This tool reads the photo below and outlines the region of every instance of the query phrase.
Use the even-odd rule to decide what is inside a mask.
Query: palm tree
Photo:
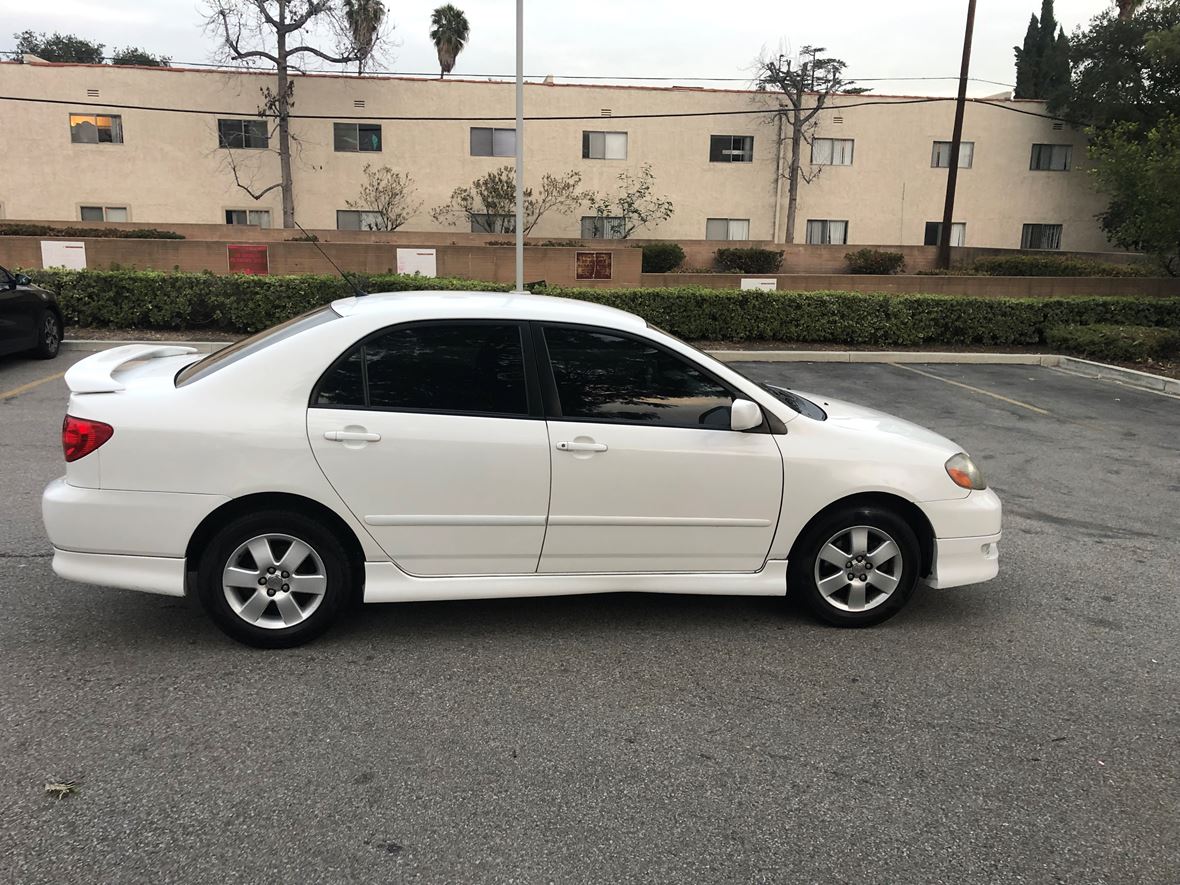
[[[432,14],[430,37],[435,44],[440,65],[440,79],[452,70],[458,55],[463,49],[469,37],[469,25],[465,15],[461,10],[450,4],[446,4],[435,9]]]
[[[379,35],[380,29],[386,15],[386,9],[382,0],[343,0],[343,14],[357,54],[358,74],[362,74],[365,65],[371,56]]]

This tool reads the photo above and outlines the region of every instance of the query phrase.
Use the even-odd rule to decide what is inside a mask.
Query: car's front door
[[[540,566],[541,572],[750,572],[763,567],[777,526],[783,494],[783,462],[775,437],[763,427],[745,433],[730,430],[730,408],[737,393],[700,366],[648,339],[604,329],[544,324],[537,342],[548,415],[553,469],[549,519]]]
[[[26,288],[17,286],[13,275],[3,268],[0,268],[0,354],[23,350],[34,346],[34,304],[37,300],[35,295]]]
[[[450,321],[397,325],[367,338],[339,359],[323,376],[312,396],[307,423],[310,442],[321,469],[356,517],[363,522],[393,561],[409,573],[421,575],[534,573],[545,533],[550,477],[548,436],[533,372],[525,370],[533,362],[527,324],[511,322]]]

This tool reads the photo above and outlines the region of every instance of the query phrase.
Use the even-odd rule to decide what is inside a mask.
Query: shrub
[[[904,269],[905,259],[902,253],[864,248],[853,252],[846,253],[844,257],[852,274],[867,274],[886,275],[900,272]]]
[[[1157,271],[1147,264],[1126,264],[1106,263],[1065,255],[1013,255],[978,258],[964,269],[977,275],[1008,276],[1093,277],[1141,277],[1158,275]]]
[[[916,346],[930,343],[968,345],[1045,344],[1047,329],[1058,326],[1104,324],[1180,328],[1180,298],[1107,297],[1095,298],[979,298],[964,296],[863,294],[859,293],[717,290],[697,287],[617,289],[552,289],[547,294],[599,303],[631,311],[676,335],[691,340],[768,340],[889,346]],[[29,272],[35,280],[58,292],[64,316],[70,325],[166,329],[207,329],[243,332],[258,330],[351,293],[350,285],[337,276],[264,276],[176,273],[49,270]],[[506,291],[511,285],[467,280],[390,275],[355,276],[366,291],[457,290]]]
[[[664,273],[669,272],[680,266],[686,257],[683,249],[678,243],[666,242],[657,242],[642,245],[642,273]]]
[[[782,266],[783,252],[759,248],[721,248],[715,252],[715,267],[722,272],[758,274],[771,274],[778,273]]]
[[[1095,359],[1133,362],[1174,358],[1180,355],[1180,330],[1152,326],[1097,324],[1093,325],[1061,325],[1048,328],[1045,335],[1046,343],[1057,350]]]
[[[120,238],[143,239],[186,239],[183,235],[170,231],[154,229],[126,229],[104,228],[60,227],[40,224],[14,223],[0,224],[0,236],[68,237],[83,238]]]

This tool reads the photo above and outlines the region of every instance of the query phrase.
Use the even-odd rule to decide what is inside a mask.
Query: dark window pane
[[[378,152],[382,150],[381,135],[381,125],[358,125],[358,149],[361,151],[374,152]]]
[[[102,206],[96,207],[84,206],[80,208],[80,219],[84,221],[104,221],[104,211]]]
[[[473,127],[470,131],[470,154],[473,156],[492,156],[492,129],[488,128]]]
[[[695,428],[729,428],[732,393],[689,363],[650,344],[606,332],[551,327],[545,329],[545,338],[557,388],[563,417],[587,420],[618,421]]]
[[[369,406],[376,408],[394,408],[415,410],[524,415],[528,414],[522,346],[518,327],[514,325],[457,324],[442,326],[418,326],[395,329],[367,343],[364,347],[369,385]]]
[[[709,158],[711,162],[721,162],[727,159],[723,152],[729,145],[729,138],[725,136],[717,136],[715,135],[710,137],[710,154]]]
[[[924,241],[924,245],[930,246],[934,245],[938,245],[941,225],[941,222],[927,222],[925,226]]]
[[[332,405],[364,407],[365,401],[362,371],[362,348],[357,348],[345,359],[333,366],[322,380],[315,401],[315,405]]]
[[[346,123],[334,123],[334,149],[337,151],[358,151],[357,136],[357,125]]]

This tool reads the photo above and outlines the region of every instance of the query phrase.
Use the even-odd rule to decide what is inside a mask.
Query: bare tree
[[[262,90],[263,100],[257,116],[273,122],[278,138],[280,181],[262,190],[245,186],[240,178],[236,161],[231,158],[229,162],[236,184],[256,199],[277,187],[282,191],[283,227],[295,227],[290,118],[294,100],[294,84],[291,78],[292,68],[298,73],[300,59],[312,57],[335,64],[345,65],[360,61],[373,53],[379,41],[379,34],[365,45],[359,45],[333,0],[206,0],[206,31],[216,36],[220,43],[219,54],[223,59],[251,64],[268,63],[275,67],[276,84]],[[326,28],[336,35],[338,46],[334,54],[307,43],[310,29]]]
[[[380,221],[367,224],[369,230],[395,231],[402,226],[422,208],[422,202],[415,200],[416,191],[409,173],[397,172],[386,165],[376,169],[366,164],[363,169],[366,179],[356,201],[345,201],[349,209],[375,213]]]
[[[454,189],[448,203],[433,209],[431,213],[437,223],[453,225],[469,221],[472,232],[501,233],[515,233],[515,172],[512,166],[505,166],[485,174],[470,185]],[[524,234],[529,235],[542,217],[550,212],[568,214],[592,196],[580,190],[582,178],[579,172],[571,170],[560,176],[543,174],[539,191],[526,187],[524,191],[525,211]]]
[[[589,205],[597,220],[596,224],[598,235],[624,239],[628,238],[637,230],[669,219],[674,213],[673,203],[655,193],[655,179],[650,164],[643,164],[637,176],[625,171],[618,173],[618,188],[612,193],[601,194],[595,193],[589,194]]]
[[[790,129],[791,155],[787,174],[788,184],[788,201],[785,238],[786,243],[794,243],[799,182],[809,183],[819,173],[802,173],[801,158],[804,143],[810,144],[809,132],[815,128],[812,122],[832,94],[861,94],[869,90],[854,86],[854,81],[842,78],[846,63],[839,59],[820,56],[827,50],[821,47],[803,46],[794,60],[781,55],[776,59],[760,58],[757,63],[756,87],[759,92],[774,93],[778,100],[778,118],[785,120]]]

